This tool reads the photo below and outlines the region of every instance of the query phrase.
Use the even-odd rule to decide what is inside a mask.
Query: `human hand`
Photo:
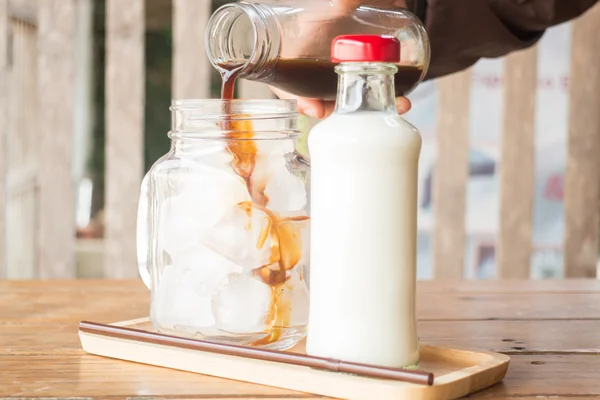
[[[331,6],[326,10],[322,9],[314,10],[314,12],[321,15],[320,21],[323,21],[319,25],[315,24],[313,18],[308,17],[306,23],[300,21],[299,25],[300,32],[298,36],[306,39],[302,42],[296,44],[291,53],[285,55],[290,58],[306,53],[308,49],[313,49],[317,46],[322,46],[321,39],[323,36],[327,36],[326,31],[337,29],[335,21],[349,14],[362,4],[369,3],[369,0],[331,0]],[[284,91],[270,85],[270,88],[275,95],[282,99],[296,99],[299,112],[310,117],[320,119],[327,117],[332,113],[335,106],[335,101],[323,101],[315,99],[303,98]],[[396,110],[401,114],[408,112],[411,107],[410,101],[404,97],[400,97],[396,98]],[[377,0],[377,5],[391,7],[406,8],[406,0]],[[327,18],[324,17],[326,11]]]
[[[324,101],[299,97],[286,92],[271,86],[271,89],[275,95],[281,99],[293,99],[297,101],[298,112],[313,118],[322,119],[328,116],[333,112],[335,105],[335,101]],[[396,100],[396,109],[400,115],[409,111],[411,107],[411,101],[405,97],[398,97]]]

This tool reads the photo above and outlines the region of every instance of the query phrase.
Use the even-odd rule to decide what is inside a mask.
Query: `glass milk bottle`
[[[335,38],[332,48],[332,61],[341,63],[336,67],[339,79],[336,107],[332,115],[315,126],[311,132],[308,144],[311,157],[311,250],[310,309],[306,352],[312,355],[398,368],[416,366],[419,360],[419,352],[415,313],[417,208],[417,172],[422,139],[417,129],[398,115],[395,107],[394,76],[400,56],[399,41],[393,37],[361,35]]]

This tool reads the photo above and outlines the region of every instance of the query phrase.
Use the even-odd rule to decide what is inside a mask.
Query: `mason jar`
[[[172,102],[172,128],[168,135],[171,141],[170,150],[154,164],[143,179],[138,214],[138,257],[140,274],[151,291],[150,319],[156,331],[221,342],[283,349],[291,347],[305,336],[308,313],[309,194],[310,170],[307,161],[296,151],[296,141],[299,135],[296,105],[294,100],[176,100]]]

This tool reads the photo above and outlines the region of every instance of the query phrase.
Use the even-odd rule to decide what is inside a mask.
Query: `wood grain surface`
[[[0,397],[41,398],[125,398],[280,399],[298,398],[311,399],[320,398],[312,395],[115,360],[85,354],[81,349],[77,335],[77,323],[84,319],[105,322],[132,319],[148,315],[149,293],[140,281],[78,281],[0,281],[0,371]],[[555,396],[559,398],[600,398],[600,282],[591,280],[563,281],[420,282],[418,295],[419,334],[422,342],[428,344],[498,351],[510,354],[511,360],[508,374],[503,383],[476,394],[471,398],[490,398],[531,399]]]

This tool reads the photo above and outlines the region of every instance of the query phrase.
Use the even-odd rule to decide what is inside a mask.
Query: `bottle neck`
[[[335,109],[335,113],[350,113],[360,111],[372,111],[396,113],[395,99],[394,75],[397,71],[397,67],[393,64],[377,63],[354,63],[342,63],[336,67],[336,71],[339,75],[337,97]]]
[[[279,57],[281,42],[277,19],[273,9],[267,5],[241,1],[236,3],[225,4],[216,10],[209,19],[206,32],[206,53],[211,64],[222,74],[235,70],[237,76],[251,79],[265,76],[270,73],[271,67]]]

